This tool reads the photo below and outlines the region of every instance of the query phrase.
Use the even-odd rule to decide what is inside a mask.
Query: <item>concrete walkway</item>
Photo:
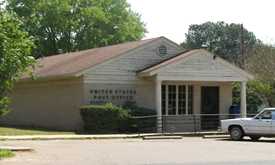
[[[194,136],[213,135],[219,135],[222,133],[216,132],[199,132],[195,133],[191,132],[186,132],[184,133],[164,133],[166,134],[159,133],[155,133],[135,134],[116,134],[88,135],[34,135],[14,136],[0,136],[0,141],[9,140],[72,140],[99,139],[117,139],[136,138],[142,138],[146,136]]]

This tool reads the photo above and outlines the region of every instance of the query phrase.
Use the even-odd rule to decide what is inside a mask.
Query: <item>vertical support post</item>
[[[157,132],[160,133],[162,132],[162,111],[161,107],[162,109],[161,104],[161,81],[156,78],[155,85],[155,97],[156,99],[155,104],[157,105],[155,105],[157,113]]]
[[[176,115],[180,114],[179,113],[179,106],[178,108],[179,102],[179,98],[178,93],[179,95],[179,89],[178,91],[179,88],[178,87],[180,86],[176,85]]]
[[[244,81],[242,82],[241,83],[241,117],[247,117],[247,112],[246,97],[246,82]]]
[[[188,91],[188,85],[185,85],[185,103],[186,101],[185,107],[186,105],[185,110],[185,114],[188,115],[188,106],[189,108],[188,101],[189,103],[188,98],[188,94],[189,96]]]
[[[168,102],[169,104],[168,99],[168,95],[169,89],[168,91],[169,85],[166,84],[165,87],[166,92],[164,93],[166,93],[165,98],[166,101],[165,106],[166,104],[165,109],[165,114],[162,115],[168,115],[169,114],[168,107],[169,109]]]

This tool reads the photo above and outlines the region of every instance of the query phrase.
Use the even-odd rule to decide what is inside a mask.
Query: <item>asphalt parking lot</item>
[[[33,152],[17,153],[16,157],[4,160],[0,160],[0,164],[7,165],[82,165],[145,165],[177,165],[181,164],[188,165],[240,165],[257,165],[261,164],[270,165],[275,165],[275,139],[264,139],[258,142],[252,142],[248,140],[237,142],[224,139],[203,139],[199,137],[185,137],[180,140],[152,140],[144,141],[140,139],[103,140],[65,140],[43,141],[0,141],[1,145],[24,146],[32,147],[35,151]]]

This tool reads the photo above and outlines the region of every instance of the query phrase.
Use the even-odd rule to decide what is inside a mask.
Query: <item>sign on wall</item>
[[[135,100],[136,90],[132,88],[114,88],[116,89],[108,88],[103,88],[99,89],[91,89],[90,92],[90,103],[93,104],[99,104],[106,103],[110,102],[116,104],[123,104],[128,101],[133,101]]]

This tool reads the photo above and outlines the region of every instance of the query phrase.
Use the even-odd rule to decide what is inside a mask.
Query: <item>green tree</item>
[[[260,108],[265,107],[269,107],[269,105],[267,101],[265,96],[271,91],[269,85],[262,82],[258,80],[252,80],[254,81],[249,81],[247,84],[247,108],[248,114],[256,114]],[[240,83],[234,83],[233,88],[233,104],[241,105],[240,104],[240,95],[241,91]]]
[[[263,106],[266,107],[275,107],[275,71],[274,73],[275,67],[275,49],[272,45],[258,44],[249,52],[249,57],[246,62],[246,66],[245,68],[255,76],[255,80],[248,82],[247,87],[247,91],[248,113],[256,113],[256,110]],[[240,85],[235,83],[233,90],[234,99],[233,100],[234,103],[239,104],[240,100],[239,93],[240,95]]]
[[[194,24],[189,26],[188,32],[186,35],[186,41],[182,43],[182,47],[183,46],[188,49],[201,48],[206,48],[210,51],[240,66],[242,61],[240,56],[241,52],[240,48],[241,28],[241,24],[233,24],[235,23],[228,24],[224,22],[206,22],[202,24]],[[244,28],[243,33],[244,49],[245,55],[258,41],[253,33]]]
[[[275,49],[273,46],[269,45],[262,44],[258,44],[250,53],[250,57],[247,61],[246,67],[249,72],[253,73],[256,79],[255,81],[250,82],[250,86],[251,86],[254,92],[262,101],[264,105],[268,107],[271,106],[275,106],[275,71],[274,73],[275,67]]]
[[[7,0],[7,10],[16,12],[24,24],[24,28],[28,31],[30,35],[34,36],[37,47],[34,52],[35,57],[46,56],[56,54],[61,51],[66,52],[81,50],[129,41],[137,40],[142,38],[146,31],[144,23],[141,20],[139,14],[132,11],[126,0],[34,0]]]
[[[8,95],[14,83],[22,73],[26,71],[29,66],[34,63],[34,57],[30,56],[32,47],[33,47],[33,43],[26,32],[22,31],[21,24],[19,20],[13,15],[5,12],[0,11],[0,117],[8,111],[8,106],[9,100]]]

